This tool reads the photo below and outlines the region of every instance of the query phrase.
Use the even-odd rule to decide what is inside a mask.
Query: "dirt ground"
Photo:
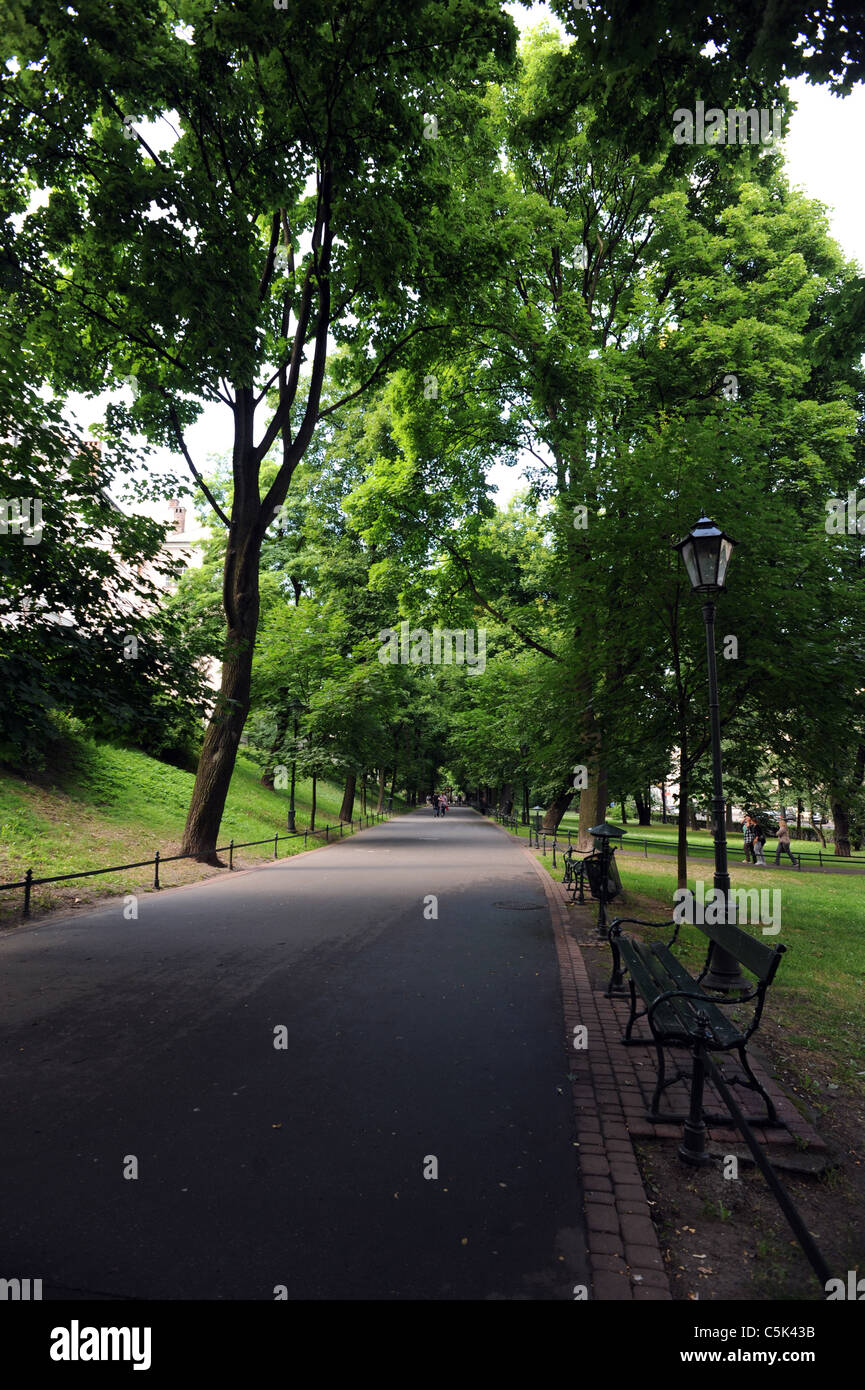
[[[677,1156],[677,1140],[639,1140],[634,1143],[675,1300],[825,1300],[825,1294],[775,1199],[743,1143],[723,1146],[740,1157],[737,1179],[724,1178],[722,1156],[702,1170],[686,1167]],[[849,1269],[865,1273],[865,1108],[862,1098],[830,1082],[834,1069],[828,1059],[793,1048],[771,1018],[771,1000],[752,1049],[828,1146],[821,1173],[777,1171],[835,1277],[846,1279]],[[575,921],[572,930],[583,951],[592,983],[603,992],[609,973],[609,947],[592,939],[592,932]],[[790,1146],[770,1151],[770,1160],[804,1165],[816,1162]]]

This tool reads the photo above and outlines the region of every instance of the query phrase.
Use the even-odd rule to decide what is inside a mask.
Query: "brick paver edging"
[[[583,1183],[587,1237],[592,1276],[592,1297],[601,1300],[671,1300],[672,1294],[626,1120],[625,1105],[608,1050],[618,1042],[622,1030],[611,1007],[601,1018],[580,947],[567,931],[570,921],[564,893],[526,846],[520,846],[543,882],[553,924],[562,985],[566,1042],[570,1057],[580,1170]],[[587,1048],[574,1050],[574,1029],[581,1024],[587,1029]],[[635,1087],[632,1098],[635,1106],[643,1105]]]

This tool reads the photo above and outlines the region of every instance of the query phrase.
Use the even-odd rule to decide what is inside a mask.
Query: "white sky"
[[[861,176],[861,145],[865,132],[865,87],[859,85],[848,98],[833,97],[825,88],[810,86],[802,78],[790,83],[791,97],[797,104],[783,148],[789,181],[826,206],[831,233],[848,256],[857,261],[860,269],[865,265],[865,181]],[[232,435],[231,413],[225,406],[208,405],[186,435],[191,454],[199,470],[207,473],[210,459],[224,455]],[[521,469],[494,465],[488,477],[498,490],[499,501],[505,504],[521,485]],[[545,4],[534,4],[531,9],[515,3],[506,6],[522,31],[544,20],[557,23]],[[87,428],[102,416],[105,397],[92,400],[75,399],[77,419]],[[165,467],[179,476],[188,476],[183,459],[162,449],[156,456]],[[166,130],[166,144],[172,139]]]

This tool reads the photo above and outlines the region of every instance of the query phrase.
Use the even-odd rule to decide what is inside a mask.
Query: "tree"
[[[185,0],[177,11],[158,0],[108,9],[97,3],[48,12],[33,0],[22,0],[12,14],[0,91],[0,138],[7,153],[8,206],[20,215],[20,231],[6,220],[3,248],[26,297],[30,330],[55,384],[92,392],[131,374],[140,390],[131,414],[115,409],[108,423],[118,430],[135,425],[152,440],[178,449],[228,535],[222,588],[226,624],[221,687],[202,749],[182,850],[213,861],[222,811],[249,705],[252,662],[260,605],[258,571],[262,542],[321,419],[340,405],[321,406],[321,391],[331,335],[351,348],[354,379],[346,368],[346,400],[379,379],[405,342],[428,326],[431,307],[458,294],[457,266],[472,266],[463,244],[474,232],[436,162],[433,116],[447,105],[447,91],[471,93],[485,64],[511,56],[514,25],[493,0],[437,1],[409,10],[397,3],[288,0],[278,11],[255,0]],[[231,415],[233,492],[230,516],[218,505],[190,454],[184,432],[206,400],[223,402]],[[274,446],[281,450],[278,470],[262,495],[262,468]],[[149,123],[167,121],[177,138],[162,151]],[[32,203],[33,190],[48,192],[48,202]],[[277,389],[277,405],[268,410],[270,387]]]

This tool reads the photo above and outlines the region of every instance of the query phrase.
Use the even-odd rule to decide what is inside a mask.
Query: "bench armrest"
[[[612,941],[613,937],[621,935],[621,925],[626,924],[633,924],[652,927],[676,926],[676,931],[669,945],[675,942],[681,923],[676,923],[675,920],[659,922],[642,919],[633,919],[616,917],[610,925],[607,938]]]

